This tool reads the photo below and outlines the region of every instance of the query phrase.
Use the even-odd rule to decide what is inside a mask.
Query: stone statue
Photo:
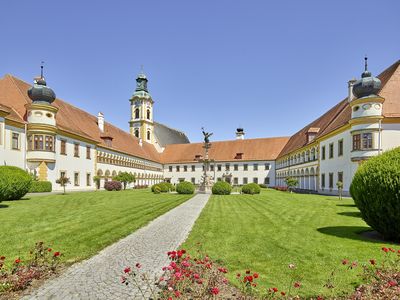
[[[204,131],[204,127],[202,127],[202,132],[204,136],[204,141],[207,145],[208,144],[210,143],[209,138],[212,134],[213,136],[213,133],[209,133]]]

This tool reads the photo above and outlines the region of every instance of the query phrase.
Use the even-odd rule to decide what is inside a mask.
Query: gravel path
[[[197,194],[191,199],[154,220],[142,228],[116,243],[104,249],[98,254],[87,260],[75,264],[58,277],[48,281],[42,286],[24,299],[144,299],[135,287],[121,284],[120,279],[126,266],[133,266],[138,262],[142,265],[142,269],[152,278],[156,275],[160,275],[162,267],[168,264],[167,252],[176,249],[184,242],[203,208],[209,199],[209,194]]]

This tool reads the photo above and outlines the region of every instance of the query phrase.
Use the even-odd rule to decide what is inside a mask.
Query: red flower
[[[347,259],[343,259],[342,261],[342,265],[347,265],[348,264],[348,260]]]
[[[241,277],[241,275],[242,274],[238,273],[237,272],[236,277],[240,278],[238,277]]]
[[[199,274],[196,273],[192,276],[196,279],[199,279],[200,278]]]
[[[14,262],[16,263],[14,264],[19,264],[21,262],[20,258],[17,258]]]
[[[275,287],[273,287],[272,290],[274,293],[278,292],[278,289]]]
[[[135,267],[136,265],[136,268],[140,269],[141,268],[141,264],[140,263],[136,263]]]
[[[127,267],[124,269],[124,273],[130,273],[131,272],[131,268],[130,267]]]
[[[250,270],[246,270],[246,274],[250,274]]]
[[[398,283],[396,281],[392,280],[391,279],[388,283],[389,286],[392,287],[397,286]]]
[[[56,251],[53,255],[54,257],[58,257],[62,254],[61,253],[57,251],[57,253]]]
[[[5,256],[1,256],[0,259],[1,260],[5,260],[6,257]]]
[[[396,251],[394,249],[390,248],[388,248],[389,251],[394,253]]]
[[[321,296],[319,296],[318,295],[317,300],[323,300],[325,299]]]
[[[122,284],[126,283],[127,279],[126,277],[122,276],[121,277],[121,283],[124,283]]]
[[[254,273],[253,276],[254,278],[258,278],[259,276],[259,274],[258,273]]]
[[[211,294],[216,295],[219,293],[219,289],[217,287],[213,287],[211,290]]]
[[[385,247],[382,247],[382,252],[383,250],[386,254],[389,250],[389,249]]]
[[[369,260],[369,261],[371,265],[375,265],[376,263],[377,262],[373,259]]]
[[[174,293],[176,297],[180,297],[181,293],[179,291],[175,291],[175,293]]]
[[[50,248],[48,248],[47,251],[50,252],[53,250]]]
[[[283,291],[281,291],[281,295],[284,296],[287,294]]]
[[[294,285],[295,288],[300,288],[301,287],[301,283],[299,282],[295,282]]]
[[[217,269],[222,273],[227,273],[228,272],[226,268],[224,268],[221,267]]]

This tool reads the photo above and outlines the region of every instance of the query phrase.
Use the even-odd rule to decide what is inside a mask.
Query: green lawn
[[[105,247],[130,234],[150,221],[189,199],[192,195],[164,194],[154,194],[147,190],[128,190],[116,192],[99,191],[95,192],[79,192],[61,195],[34,196],[16,201],[6,201],[0,203],[0,255],[12,258],[20,256],[24,258],[37,241],[43,241],[64,254],[63,261],[69,263],[84,259],[93,255]]]
[[[361,218],[358,210],[350,198],[339,201],[337,197],[314,195],[291,194],[268,189],[257,195],[212,196],[195,225],[188,239],[182,247],[194,252],[197,248],[196,243],[201,243],[201,248],[214,259],[221,260],[228,269],[231,281],[235,283],[235,274],[250,269],[261,274],[261,285],[265,287],[276,287],[287,292],[290,280],[288,264],[293,262],[298,267],[296,272],[302,276],[302,287],[299,292],[302,297],[321,294],[331,295],[324,286],[329,275],[335,268],[344,269],[340,261],[345,258],[351,261],[368,262],[369,259],[383,257],[379,248],[387,244],[364,239],[357,233],[370,229]],[[359,279],[356,275],[357,270],[344,270],[334,291],[338,293],[351,291]]]

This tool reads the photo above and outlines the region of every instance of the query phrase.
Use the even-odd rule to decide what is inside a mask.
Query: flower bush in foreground
[[[60,251],[53,251],[53,249],[47,246],[42,242],[37,242],[34,248],[30,252],[30,257],[25,261],[18,257],[14,259],[10,259],[0,255],[0,292],[15,291],[22,290],[28,287],[34,279],[39,279],[56,272],[61,255]]]
[[[229,284],[226,275],[229,271],[206,255],[202,255],[198,258],[194,258],[184,250],[167,252],[170,263],[163,268],[163,275],[152,282],[145,273],[140,273],[141,264],[137,263],[135,267],[126,267],[121,280],[124,285],[133,284],[142,292],[142,296],[147,299],[163,299],[167,300],[178,299],[247,299],[251,300],[262,299],[306,299],[298,295],[302,287],[302,275],[298,274],[296,264],[288,264],[289,282],[285,287],[271,286],[260,286],[258,280],[262,275],[249,269],[235,275],[237,282],[236,287]],[[337,268],[330,273],[326,282],[320,284],[327,289],[327,296],[317,295],[308,299],[322,300],[327,299],[347,299],[358,300],[369,299],[373,300],[394,299],[400,299],[400,250],[382,247],[383,258],[379,260],[372,258],[364,264],[344,258],[338,264]],[[351,272],[362,267],[362,277],[364,284],[360,286],[350,295],[341,295],[336,290],[342,272]],[[152,293],[150,297],[144,291],[143,285]]]

